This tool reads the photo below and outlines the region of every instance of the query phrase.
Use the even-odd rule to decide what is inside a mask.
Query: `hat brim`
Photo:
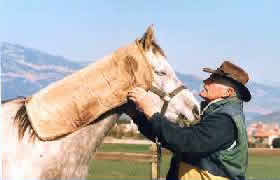
[[[210,68],[205,68],[201,69],[205,72],[210,73],[218,73],[218,71],[216,70],[214,70]]]
[[[203,68],[203,71],[208,73],[215,74],[222,76],[230,80],[235,84],[236,84],[237,90],[238,90],[241,97],[240,97],[243,101],[248,102],[251,100],[251,94],[248,88],[244,85],[238,81],[237,81],[234,79],[230,77],[226,76],[226,74],[225,74],[220,71],[211,69],[212,68]]]

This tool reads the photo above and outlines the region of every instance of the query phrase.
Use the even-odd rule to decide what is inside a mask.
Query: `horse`
[[[116,122],[121,113],[116,109],[122,109],[118,107],[111,109],[89,124],[71,133],[50,141],[41,140],[34,131],[29,121],[28,116],[23,116],[26,118],[21,118],[21,115],[27,114],[25,107],[28,98],[20,97],[6,102],[2,104],[3,119],[2,124],[3,128],[2,155],[2,179],[85,179],[89,168],[89,164],[102,141]],[[176,123],[178,117],[183,116],[190,121],[194,121],[198,119],[199,111],[199,104],[189,88],[184,88],[183,84],[177,77],[172,67],[168,64],[166,56],[164,52],[156,41],[155,36],[155,30],[153,26],[149,26],[143,36],[129,45],[136,46],[141,49],[141,53],[150,64],[153,77],[151,82],[153,88],[150,88],[149,95],[159,107],[163,106],[162,111],[169,120]],[[81,96],[86,96],[82,93]]]

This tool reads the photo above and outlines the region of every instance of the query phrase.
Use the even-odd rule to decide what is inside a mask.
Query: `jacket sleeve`
[[[151,121],[148,120],[144,114],[145,113],[139,112],[137,116],[137,117],[132,118],[134,123],[138,126],[138,130],[146,137],[150,140],[154,142],[155,142],[155,138],[157,137],[154,131],[153,130],[152,126]]]
[[[153,132],[152,127],[151,121],[148,120],[144,114],[144,113],[137,110],[135,104],[132,102],[128,102],[128,103],[122,106],[121,108],[121,112],[123,112],[127,114],[133,121],[137,126],[139,131],[147,138],[152,141],[155,142],[155,140],[156,134]]]
[[[169,149],[174,152],[189,153],[209,153],[227,146],[233,143],[235,139],[235,135],[236,131],[234,123],[231,117],[225,114],[217,114],[209,115],[201,120],[201,122],[193,126],[189,127],[181,127],[167,120],[166,117],[162,116],[158,113],[155,113],[149,121],[151,128],[149,131],[152,131],[153,136],[156,136],[162,144],[162,146]]]

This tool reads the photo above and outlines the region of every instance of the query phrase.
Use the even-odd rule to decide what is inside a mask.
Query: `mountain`
[[[280,110],[278,111],[276,111],[272,113],[266,115],[262,115],[257,117],[253,120],[250,121],[250,123],[255,123],[259,122],[268,123],[276,123],[280,124]]]
[[[280,110],[280,87],[264,85],[259,83],[253,82],[249,82],[248,84],[248,88],[250,89],[252,96],[252,100],[248,103],[244,103],[244,107],[246,112],[247,119],[249,120],[253,120],[257,117],[261,115],[264,115],[272,113],[272,112]],[[193,90],[194,94],[196,94],[197,95],[200,90],[202,86],[202,81],[200,78],[193,75],[188,75],[180,73],[177,73],[178,77],[189,87]]]
[[[2,43],[1,50],[1,65],[2,95],[1,93],[2,100],[12,98],[19,96],[28,96],[42,88],[46,86],[50,83],[58,80],[82,67],[82,65],[78,63],[70,61],[60,56],[55,56],[33,49],[24,47],[19,45],[15,45],[8,43]]]
[[[21,46],[8,43],[2,43],[1,48],[1,78],[2,92],[1,96],[3,100],[20,96],[27,96],[32,94],[51,83],[60,79],[67,75],[68,75],[89,64],[89,62],[77,63],[77,61],[72,61],[60,56],[56,56],[37,50]],[[257,119],[257,117],[279,111],[280,107],[280,88],[276,86],[269,86],[254,82],[249,82],[248,87],[252,94],[252,100],[244,105],[247,119],[252,121]],[[182,80],[187,87],[191,89],[196,96],[201,100],[198,96],[198,93],[202,86],[202,78],[189,74],[177,73],[178,78]]]

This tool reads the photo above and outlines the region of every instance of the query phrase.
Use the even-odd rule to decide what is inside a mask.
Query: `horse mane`
[[[21,107],[20,107],[15,116],[14,120],[14,124],[17,128],[18,130],[18,139],[20,142],[23,138],[26,131],[28,130],[28,134],[30,135],[30,140],[34,141],[36,136],[36,134],[34,130],[31,125],[31,123],[29,120],[28,114],[27,114],[25,102],[26,102],[27,98],[23,96],[18,96],[18,97],[5,100],[2,100],[1,103],[3,105],[10,102],[18,100],[22,100],[19,102],[22,103]]]
[[[24,102],[17,112],[14,119],[14,125],[17,127],[18,131],[18,141],[21,141],[23,138],[26,132],[28,133],[28,137],[30,142],[34,142],[35,139],[38,138],[38,137],[35,130],[33,128],[27,112],[25,103]],[[96,123],[105,118],[115,113],[121,114],[122,112],[123,114],[124,106],[120,106],[122,107],[117,107],[110,110],[101,115],[97,120],[92,122],[88,125]],[[62,135],[64,136],[57,137],[57,139],[63,137],[67,135]],[[16,97],[15,99],[9,100],[11,101],[17,99]],[[127,107],[126,105],[125,107]]]
[[[1,100],[1,104],[3,104],[16,100],[20,98],[26,98],[23,96],[19,96],[17,97],[4,100]]]
[[[154,41],[152,42],[153,48],[154,49],[152,49],[154,53],[158,52],[160,54],[164,57],[166,57],[166,56],[162,48]]]
[[[31,124],[37,134],[39,139],[48,141],[73,132],[83,126],[87,126],[91,121],[95,121],[98,117],[109,110],[126,103],[127,99],[127,92],[135,86],[140,86],[146,89],[151,87],[153,79],[152,67],[148,60],[144,55],[145,50],[134,42],[126,46],[119,48],[111,54],[102,58],[82,69],[58,81],[51,84],[32,95],[30,99],[26,104],[26,110],[28,113]]]
[[[94,63],[83,69],[57,82],[38,92],[28,99],[23,99],[23,104],[18,111],[14,120],[14,123],[18,129],[18,139],[22,140],[27,131],[32,139],[36,137],[41,140],[53,140],[71,133],[84,126],[96,120],[102,114],[109,110],[126,103],[126,96],[128,90],[137,84],[147,88],[151,87],[152,74],[149,62],[148,63],[138,45],[134,43],[126,47],[120,48],[111,55],[101,59],[98,63]],[[154,42],[152,47],[156,53],[163,53],[160,47]],[[100,98],[100,90],[98,94],[98,89],[106,87],[111,90],[105,93],[102,90],[102,98]],[[89,83],[89,79],[83,78],[87,75],[97,82],[95,83]],[[64,101],[69,97],[74,98],[69,104]],[[96,80],[96,72],[102,72],[101,76]],[[117,73],[118,77],[116,78],[108,72]],[[65,90],[74,92],[72,94],[68,93],[65,94]],[[114,71],[108,71],[108,68],[114,68]],[[82,93],[85,98],[78,98]],[[116,92],[121,87],[122,89],[117,94]],[[120,83],[116,83],[117,79]],[[113,88],[115,91],[111,92]]]
[[[16,114],[15,118],[14,119],[14,125],[17,127],[18,131],[18,140],[20,141],[22,140],[24,136],[26,131],[28,131],[29,137],[31,141],[34,141],[37,136],[36,137],[36,132],[34,130],[31,125],[31,123],[28,116],[25,103],[19,108],[19,109]]]

